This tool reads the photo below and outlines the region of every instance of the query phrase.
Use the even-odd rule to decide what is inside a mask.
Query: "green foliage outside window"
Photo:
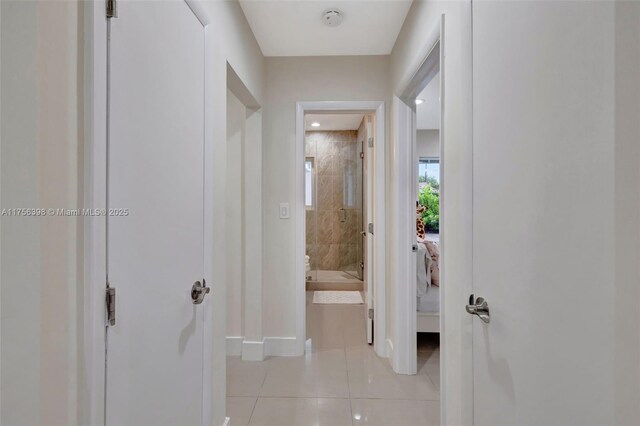
[[[422,215],[422,218],[427,232],[432,233],[439,233],[439,194],[433,189],[438,189],[432,187],[430,182],[432,178],[427,179],[428,185],[423,186],[418,195],[418,203],[426,208]]]
[[[432,176],[428,176],[426,180],[426,181],[431,188],[435,190],[439,190],[439,184],[438,180],[434,177]]]

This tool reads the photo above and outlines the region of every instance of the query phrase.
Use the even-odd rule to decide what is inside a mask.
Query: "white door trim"
[[[84,4],[84,103],[85,107],[84,130],[84,208],[106,209],[107,181],[107,23],[103,1],[89,1]],[[84,323],[82,368],[84,376],[82,387],[84,396],[80,403],[80,423],[96,425],[105,423],[105,372],[106,326],[105,292],[106,274],[106,218],[101,216],[92,217],[86,216],[84,222],[84,242],[83,264],[84,296],[83,319]],[[205,101],[204,140],[205,157],[204,162],[205,184],[204,217],[204,278],[209,282],[213,282],[214,273],[212,252],[213,242],[213,194],[211,177],[213,172],[212,119],[207,111],[209,103]],[[205,70],[211,65],[209,59],[213,45],[212,34],[207,27],[211,21],[203,6],[203,0],[184,0],[205,29]],[[213,414],[211,408],[213,389],[213,367],[204,362],[203,375],[203,424],[211,424]],[[205,327],[203,359],[211,359],[213,336]],[[211,76],[205,71],[205,100],[212,98]],[[205,324],[212,324],[210,304],[206,304],[204,316]]]
[[[394,187],[392,192],[395,196],[392,204],[398,213],[393,222],[396,240],[394,242],[397,258],[395,277],[398,284],[395,299],[393,328],[396,340],[391,364],[395,372],[401,374],[417,374],[416,317],[416,256],[411,247],[416,244],[415,205],[417,197],[416,142],[417,129],[415,99],[434,76],[439,72],[443,83],[443,66],[441,72],[442,38],[441,31],[442,23],[433,39],[429,40],[427,53],[424,60],[416,71],[399,97],[394,96],[395,148],[397,154],[394,158]],[[440,216],[442,219],[444,192],[442,165],[441,160],[441,185]],[[443,107],[444,97],[441,83],[441,121],[440,125],[441,135],[443,131]],[[442,225],[441,227],[440,246],[444,242]],[[442,317],[444,309],[441,299],[440,304],[440,316]],[[440,151],[442,156],[442,136],[440,136]],[[444,253],[441,248],[441,264]],[[445,274],[441,265],[440,274]]]
[[[416,335],[417,331],[416,298],[416,254],[412,252],[412,246],[416,244],[415,204],[416,198],[416,150],[415,146],[416,132],[416,115],[415,108],[394,95],[393,104],[396,143],[393,169],[396,178],[391,181],[395,187],[392,192],[394,196],[390,203],[397,212],[393,221],[395,241],[391,244],[397,256],[397,268],[395,269],[396,293],[393,310],[395,319],[392,324],[395,338],[394,350],[391,359],[392,369],[399,374],[417,374],[417,346]]]
[[[385,224],[385,152],[386,148],[385,121],[385,103],[381,101],[324,101],[320,102],[296,102],[296,171],[295,176],[296,182],[295,215],[296,245],[295,259],[296,305],[296,355],[304,355],[305,348],[306,312],[304,255],[306,246],[305,239],[304,169],[305,154],[304,139],[305,132],[304,121],[305,112],[318,111],[351,111],[376,112],[376,138],[374,142],[375,163],[374,168],[375,177],[374,192],[374,236],[368,235],[368,244],[372,244],[374,252],[373,266],[374,310],[374,349],[379,356],[387,358],[386,327],[386,296],[385,275],[386,271],[385,250],[385,239],[386,235]]]
[[[459,132],[446,131],[448,122],[472,121],[471,105],[472,95],[469,83],[472,79],[471,56],[471,38],[464,40],[464,47],[456,46],[467,58],[453,58],[459,66],[466,65],[458,74],[468,81],[445,83],[446,52],[445,41],[445,15],[442,14],[439,25],[426,39],[422,49],[424,59],[413,69],[408,71],[403,87],[394,100],[394,149],[410,144],[410,150],[405,146],[398,156],[408,156],[411,163],[415,162],[415,117],[413,100],[422,90],[429,77],[434,75],[433,62],[439,58],[441,85],[441,120],[440,124],[441,178],[440,246],[441,250],[440,269],[441,279],[444,285],[440,287],[440,312],[441,384],[440,388],[441,424],[465,424],[473,418],[473,399],[471,394],[472,358],[471,323],[462,305],[471,286],[470,282],[450,281],[450,264],[461,268],[471,261],[472,235],[467,222],[472,206],[472,168],[471,155],[472,147],[471,134],[461,136]],[[390,310],[396,336],[392,365],[397,372],[415,373],[415,358],[416,311],[406,306],[415,307],[416,284],[415,279],[408,279],[408,286],[398,285],[398,293],[395,298],[396,303]],[[415,275],[415,256],[407,250],[397,250],[397,264],[399,269],[406,268],[394,275],[395,280],[408,270]],[[408,174],[392,168],[393,191],[402,193],[408,187],[415,188],[416,182],[407,182]],[[399,221],[416,214],[411,206],[408,212],[401,212],[393,218],[393,229],[407,233],[397,239],[415,238],[415,228],[408,233]],[[464,88],[454,95],[457,102],[455,114],[448,114],[445,91],[447,87]],[[450,179],[453,175],[455,183],[468,182],[468,186],[456,188],[450,193],[445,181],[445,171]],[[459,153],[464,158],[455,158],[448,162],[445,170],[444,159],[447,151]],[[465,232],[444,233],[446,229],[452,230],[457,228],[470,230]],[[407,164],[407,158],[397,158],[397,164]],[[447,141],[453,133],[457,134],[457,140]],[[458,27],[465,31],[470,28],[470,20],[468,28],[458,23]],[[430,56],[434,49],[439,45],[437,55]],[[453,38],[458,39],[465,34],[456,34]],[[458,247],[449,248],[454,241]],[[455,199],[453,203],[444,200]]]
[[[104,217],[87,217],[84,221],[84,307],[83,311],[84,323],[84,380],[85,398],[82,405],[80,424],[104,425],[105,359],[106,320],[105,303],[106,255],[106,221]],[[107,37],[103,2],[85,2],[84,24],[85,50],[84,58],[85,82],[84,93],[85,115],[84,190],[84,208],[106,208],[106,88],[107,74],[106,49]]]

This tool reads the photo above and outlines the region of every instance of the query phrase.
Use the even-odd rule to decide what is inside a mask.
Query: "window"
[[[308,208],[313,209],[314,205],[313,201],[314,199],[314,157],[307,157],[305,161],[305,206]]]
[[[354,166],[352,162],[346,163],[343,172],[343,207],[348,207],[352,208],[355,207],[355,190],[356,192],[355,184],[356,186],[355,177]]]
[[[432,188],[435,193],[439,193],[440,175],[440,163],[439,158],[420,158],[419,163],[418,177],[419,185],[419,189],[428,184]]]

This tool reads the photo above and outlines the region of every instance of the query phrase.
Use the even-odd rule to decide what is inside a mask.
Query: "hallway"
[[[273,357],[261,362],[244,362],[238,357],[227,357],[227,413],[233,426],[252,425],[320,425],[435,425],[439,424],[439,352],[438,341],[426,336],[418,341],[418,374],[414,376],[396,375],[386,359],[380,359],[366,342],[364,315],[364,305],[315,305],[311,303],[313,292],[307,293],[307,355],[299,357]]]

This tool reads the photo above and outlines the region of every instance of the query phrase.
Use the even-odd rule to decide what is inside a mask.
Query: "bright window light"
[[[305,161],[305,206],[312,209],[314,206],[314,159],[311,157],[307,157]]]
[[[420,104],[424,103],[424,99],[416,99],[415,102],[416,105],[420,105]]]
[[[311,126],[314,127],[319,127],[320,125],[320,123],[316,122],[311,123]]]

